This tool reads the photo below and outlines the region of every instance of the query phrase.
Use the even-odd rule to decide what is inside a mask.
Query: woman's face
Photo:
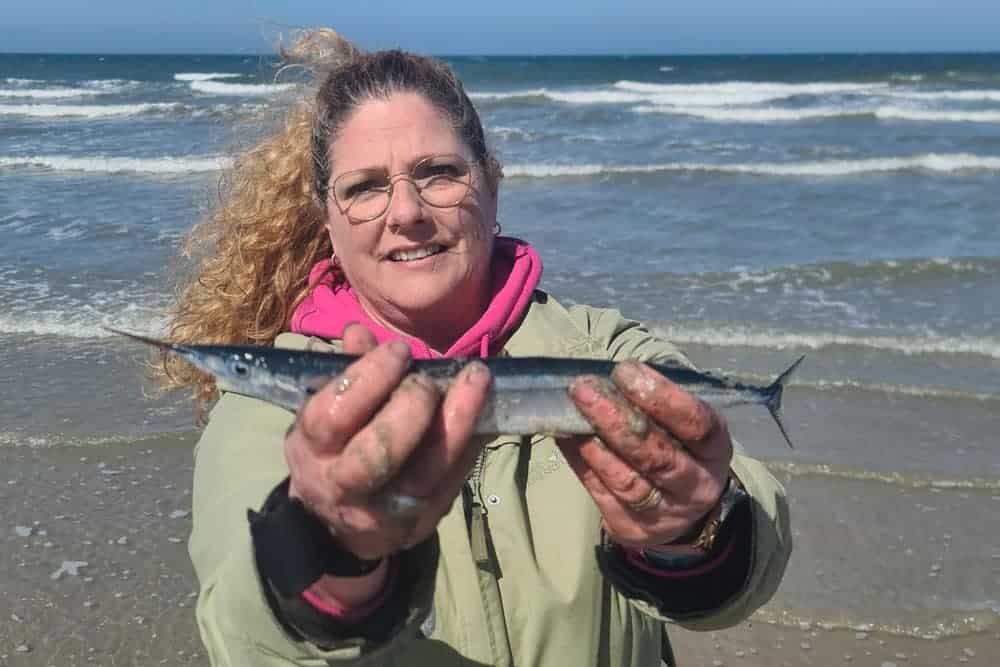
[[[326,204],[328,229],[336,256],[348,280],[369,314],[394,324],[412,321],[445,305],[450,309],[480,309],[489,288],[489,268],[497,201],[467,146],[459,137],[448,119],[421,94],[402,92],[385,99],[370,100],[360,105],[344,124],[338,136],[331,142],[331,173]],[[392,197],[383,215],[362,223],[342,213],[334,197],[336,180],[345,173],[363,170],[392,175],[407,173],[428,155],[458,154],[472,166],[471,187],[461,203],[449,208],[436,208],[421,200],[412,182],[393,177]]]

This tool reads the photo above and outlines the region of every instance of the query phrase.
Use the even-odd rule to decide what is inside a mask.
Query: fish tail
[[[782,398],[785,383],[805,358],[805,354],[799,358],[777,377],[775,381],[764,390],[765,396],[765,400],[764,404],[770,413],[790,448],[794,449],[794,446],[789,436],[783,421],[781,412]]]

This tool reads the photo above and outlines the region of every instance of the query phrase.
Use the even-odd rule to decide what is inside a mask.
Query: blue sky
[[[365,48],[400,47],[437,54],[646,53],[744,53],[898,51],[1000,51],[1000,0],[619,0],[615,1],[581,0],[444,0],[420,3],[404,0],[156,0],[0,0],[0,52],[169,53],[258,53],[271,51],[279,33],[291,27],[333,26]]]

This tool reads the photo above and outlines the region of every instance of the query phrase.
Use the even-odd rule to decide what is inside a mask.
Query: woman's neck
[[[433,351],[443,355],[468,331],[481,319],[489,304],[488,289],[479,290],[479,298],[466,303],[460,303],[453,299],[434,307],[410,313],[396,308],[391,309],[391,316],[358,295],[359,304],[369,318],[381,326],[402,336],[417,339],[423,342]]]

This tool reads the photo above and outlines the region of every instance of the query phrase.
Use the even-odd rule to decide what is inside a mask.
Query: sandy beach
[[[193,436],[176,436],[98,447],[0,448],[0,505],[6,509],[0,546],[0,665],[16,667],[87,665],[207,665],[194,622],[195,581],[185,548],[189,531]],[[841,535],[831,534],[830,525],[850,526],[851,513],[868,514],[877,506],[892,506],[896,494],[908,497],[895,508],[914,507],[912,492],[884,487],[884,493],[830,494],[830,484],[807,477],[783,477],[793,498],[796,552],[784,584],[776,599],[746,624],[724,631],[708,633],[673,632],[677,655],[683,665],[862,665],[885,666],[996,665],[1000,659],[1000,629],[986,616],[971,615],[964,627],[924,626],[934,639],[912,637],[915,622],[868,627],[845,627],[834,620],[864,617],[848,601],[868,598],[865,589],[878,591],[899,565],[891,554],[907,549],[894,535],[901,531],[910,540],[924,540],[954,513],[963,513],[980,501],[1000,509],[1000,502],[987,494],[938,494],[934,519],[885,532],[858,530]],[[912,556],[913,590],[930,600],[934,594],[918,590],[928,582],[942,580],[944,588],[963,584],[960,542],[982,537],[956,532]],[[819,591],[825,591],[825,600],[846,600],[843,610],[826,610],[821,621],[800,620],[791,610],[802,606]],[[839,552],[829,549],[830,540],[849,540]],[[914,618],[934,618],[916,606]],[[840,506],[830,506],[833,497],[844,498]],[[940,557],[952,551],[955,560]]]

